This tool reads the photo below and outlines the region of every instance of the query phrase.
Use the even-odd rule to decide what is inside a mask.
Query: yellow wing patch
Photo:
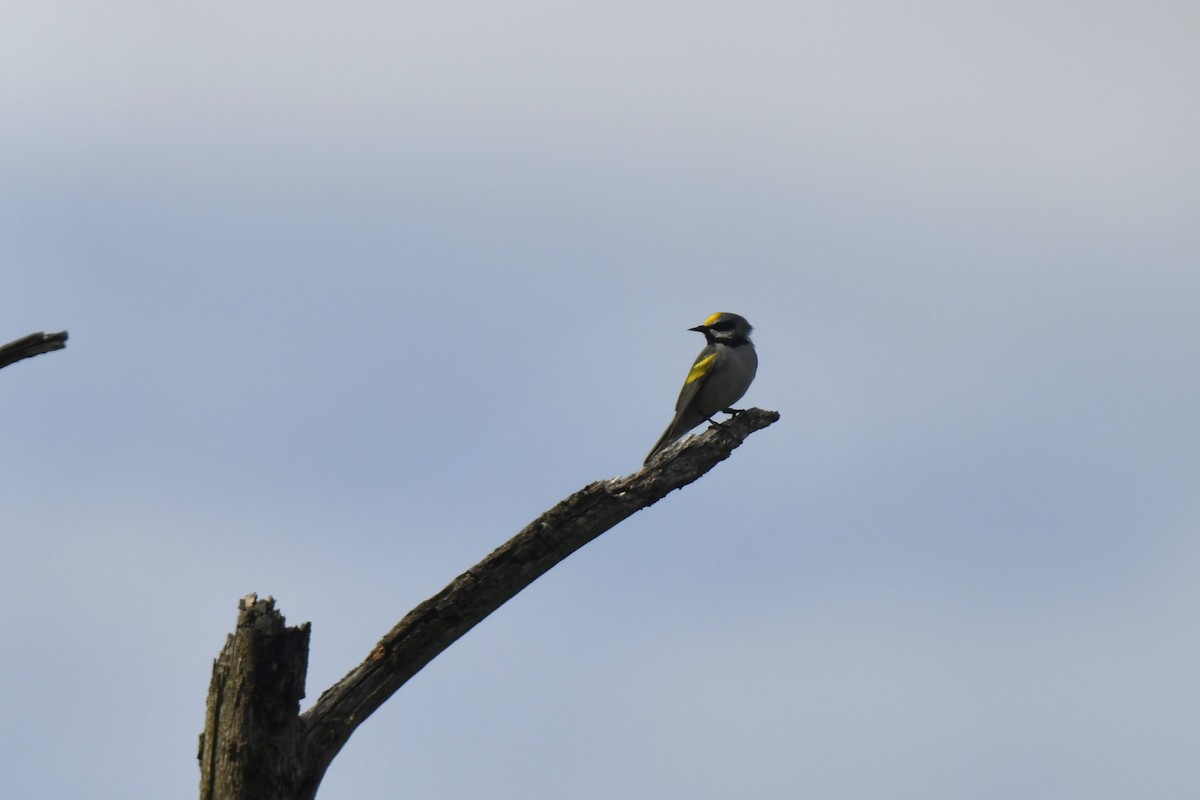
[[[696,361],[693,365],[685,381],[685,386],[689,385],[705,377],[711,369],[716,357],[715,353]]]
[[[710,326],[716,323],[720,317],[721,317],[727,312],[718,312],[713,314],[703,322],[704,326]]]

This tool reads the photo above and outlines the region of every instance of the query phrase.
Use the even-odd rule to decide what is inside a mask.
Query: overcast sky
[[[247,592],[273,595],[290,623],[313,622],[307,704],[361,660],[393,622],[561,498],[591,481],[634,471],[669,420],[680,384],[702,340],[686,330],[717,310],[743,314],[756,326],[760,376],[744,401],[783,414],[700,482],[637,515],[553,570],[432,663],[357,731],[324,779],[322,800],[640,798],[1075,799],[1200,797],[1200,48],[1200,6],[1187,2],[489,3],[15,2],[0,13],[0,341],[67,328],[69,348],[0,371],[5,432],[0,525],[0,781],[8,798],[190,798],[198,791],[196,752],[211,666]]]

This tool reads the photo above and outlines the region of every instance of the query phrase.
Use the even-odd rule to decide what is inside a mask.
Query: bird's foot
[[[741,410],[729,408],[731,409],[723,409],[721,413],[725,413],[730,415],[729,418],[721,422],[717,422],[711,417],[706,418],[712,427],[710,429],[714,428],[725,432],[729,435],[725,426],[729,422],[738,414],[741,413]]]
[[[730,418],[720,422],[715,421],[711,416],[706,418],[711,425],[715,427],[720,427],[731,420],[735,415],[742,413],[741,409],[728,408],[721,410],[721,413],[729,414]]]

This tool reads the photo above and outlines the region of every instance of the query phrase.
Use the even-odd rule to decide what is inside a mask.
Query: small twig
[[[40,332],[32,334],[4,345],[0,346],[0,369],[18,361],[42,354],[65,348],[68,335],[66,331],[48,334]]]

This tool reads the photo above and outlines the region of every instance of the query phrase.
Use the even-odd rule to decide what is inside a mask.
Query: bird
[[[718,312],[707,318],[704,323],[688,330],[704,333],[706,344],[691,366],[676,404],[675,416],[644,461],[646,465],[662,450],[705,420],[715,423],[712,418],[717,412],[735,413],[731,406],[744,395],[754,378],[757,370],[757,357],[754,345],[749,337],[752,327],[745,318],[733,313]]]

